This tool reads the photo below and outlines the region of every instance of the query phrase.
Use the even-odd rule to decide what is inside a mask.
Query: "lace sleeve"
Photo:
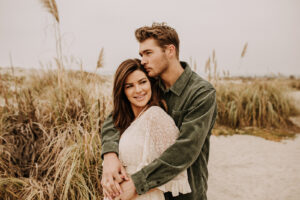
[[[150,147],[151,151],[155,151],[157,157],[161,155],[168,147],[175,143],[176,140],[179,134],[179,131],[173,119],[161,108],[156,106],[151,106],[148,117],[147,115],[148,120],[149,134]]]

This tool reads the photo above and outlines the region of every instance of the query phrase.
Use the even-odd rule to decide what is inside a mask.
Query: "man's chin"
[[[158,76],[158,75],[152,72],[148,72],[148,74],[147,72],[148,76],[153,78]]]

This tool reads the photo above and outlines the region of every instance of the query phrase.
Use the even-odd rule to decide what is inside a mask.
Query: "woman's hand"
[[[108,153],[104,155],[102,177],[101,184],[103,188],[103,192],[104,196],[112,200],[115,197],[119,196],[123,192],[119,184],[125,180],[129,180],[125,170],[117,156],[116,153]]]

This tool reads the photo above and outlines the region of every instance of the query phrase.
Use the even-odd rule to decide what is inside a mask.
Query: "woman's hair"
[[[128,128],[131,123],[135,118],[134,114],[132,110],[131,105],[124,92],[125,81],[129,74],[137,70],[144,72],[149,80],[151,85],[152,95],[150,100],[147,105],[151,106],[154,105],[159,106],[166,110],[167,109],[165,101],[162,100],[162,92],[158,85],[158,81],[155,79],[148,76],[146,71],[141,64],[141,61],[138,59],[127,59],[120,64],[116,72],[114,77],[113,94],[113,110],[112,114],[115,127],[119,130],[121,134]]]

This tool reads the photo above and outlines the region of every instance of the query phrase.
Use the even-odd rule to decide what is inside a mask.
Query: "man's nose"
[[[141,62],[142,65],[146,64],[147,62],[145,57],[142,57]]]

